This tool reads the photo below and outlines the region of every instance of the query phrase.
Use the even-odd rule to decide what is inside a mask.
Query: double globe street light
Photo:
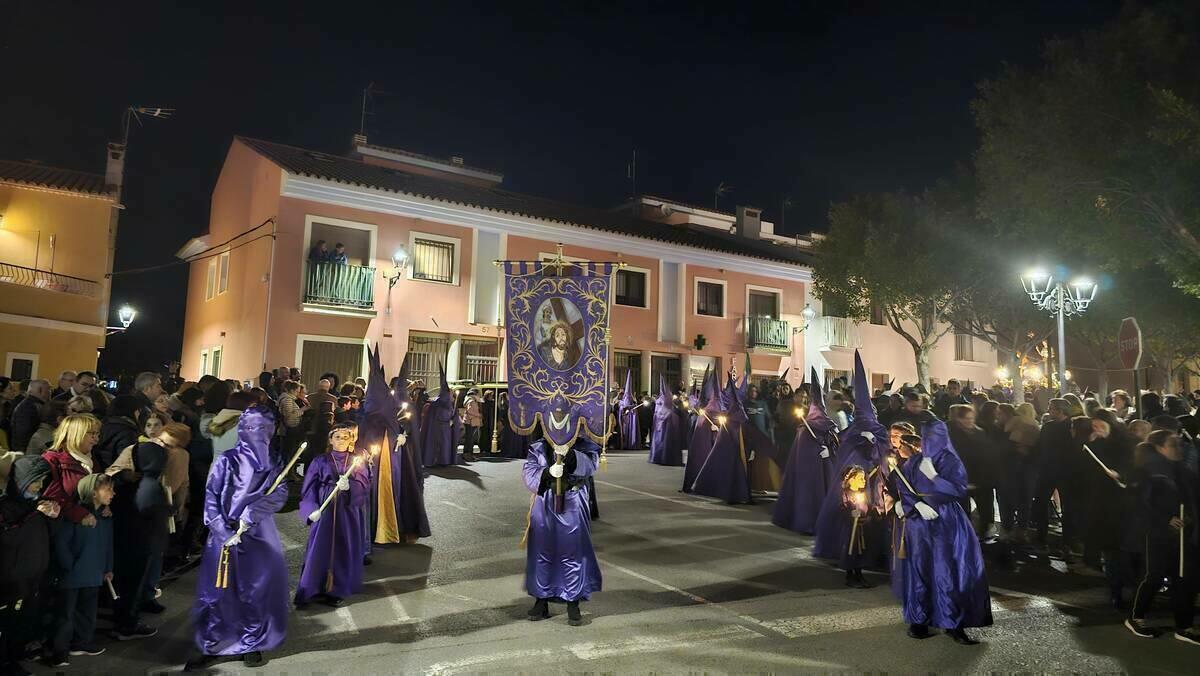
[[[1098,286],[1094,281],[1085,277],[1078,278],[1068,283],[1056,279],[1050,274],[1041,270],[1033,270],[1021,276],[1024,289],[1035,306],[1056,316],[1057,322],[1058,356],[1058,378],[1060,395],[1064,390],[1068,374],[1066,369],[1064,319],[1085,313],[1095,298]]]

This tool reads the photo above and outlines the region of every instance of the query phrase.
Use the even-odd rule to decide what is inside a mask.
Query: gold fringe
[[[229,579],[229,547],[223,547],[219,559],[216,574],[215,588],[224,589],[228,587]]]

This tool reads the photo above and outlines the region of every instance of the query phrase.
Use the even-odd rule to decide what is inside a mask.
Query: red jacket
[[[50,465],[51,475],[41,497],[58,503],[61,508],[61,515],[73,523],[80,523],[84,517],[88,516],[91,512],[79,503],[77,488],[79,481],[89,473],[84,466],[68,452],[49,450],[41,456]]]

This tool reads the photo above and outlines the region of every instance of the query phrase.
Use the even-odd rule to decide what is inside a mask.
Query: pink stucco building
[[[629,368],[644,390],[663,372],[673,384],[697,380],[707,366],[725,369],[750,355],[754,373],[767,377],[791,368],[793,383],[810,364],[831,373],[847,370],[852,347],[862,346],[870,369],[889,378],[916,379],[911,353],[887,328],[812,315],[821,304],[810,296],[810,239],[777,236],[755,208],[738,208],[736,215],[646,195],[610,211],[571,205],[503,190],[501,173],[470,166],[458,158],[443,160],[374,145],[359,136],[345,157],[242,137],[234,139],[213,193],[209,232],[188,242],[177,255],[192,260],[184,332],[183,375],[191,380],[206,373],[247,381],[277,365],[300,366],[307,382],[326,370],[352,377],[363,373],[366,344],[380,343],[384,363],[394,372],[408,353],[416,373],[431,378],[444,358],[450,379],[501,380],[498,259],[531,260],[552,256],[560,242],[570,259],[627,262],[617,280],[612,322],[614,379],[620,383]],[[986,381],[996,360],[977,342],[973,354],[937,351],[933,375]],[[308,253],[320,241],[344,244],[346,265],[312,263]]]

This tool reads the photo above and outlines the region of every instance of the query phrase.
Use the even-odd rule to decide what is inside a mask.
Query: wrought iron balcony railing
[[[307,263],[307,268],[304,292],[304,303],[364,309],[373,309],[374,305],[373,297],[375,268],[332,263]]]
[[[828,316],[819,318],[813,322],[820,344],[825,347],[834,348],[856,349],[862,347],[862,340],[858,325],[855,321],[845,318]]]
[[[746,317],[746,344],[748,348],[760,348],[774,350],[790,350],[790,329],[787,321],[766,317]]]
[[[4,283],[94,298],[100,297],[100,284],[96,281],[0,262],[0,283]]]

